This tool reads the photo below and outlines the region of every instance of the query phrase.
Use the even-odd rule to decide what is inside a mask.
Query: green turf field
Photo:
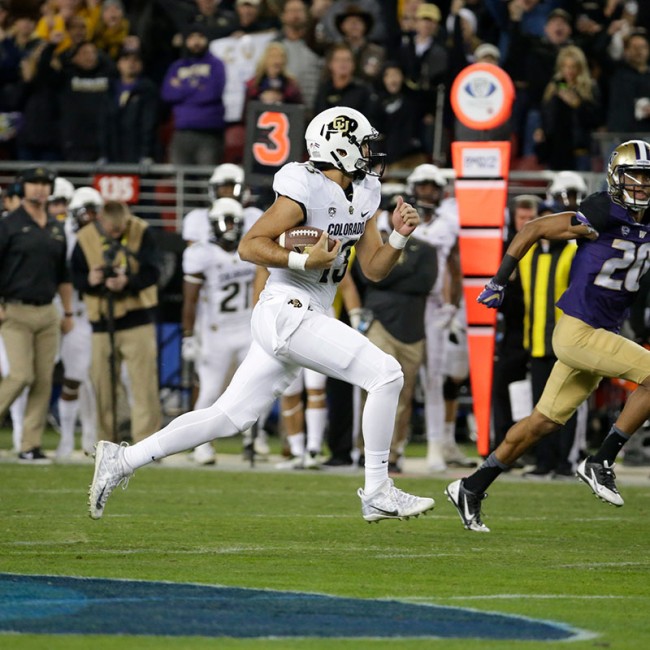
[[[363,484],[361,472],[276,472],[264,470],[183,469],[160,466],[139,469],[125,493],[118,489],[109,501],[103,520],[91,521],[86,513],[86,489],[92,473],[91,464],[27,467],[4,461],[0,466],[2,485],[0,496],[0,572],[171,581],[295,591],[465,607],[557,621],[598,634],[594,639],[571,642],[570,648],[644,649],[650,646],[650,560],[648,552],[650,486],[621,484],[626,506],[619,509],[600,503],[578,482],[534,483],[507,477],[493,486],[483,508],[492,533],[484,535],[464,531],[456,514],[441,492],[454,473],[443,480],[417,476],[398,477],[399,486],[416,494],[435,496],[437,504],[433,514],[404,522],[388,521],[370,525],[362,521],[356,489]],[[209,639],[186,638],[86,636],[0,635],[3,648],[172,648],[177,649],[216,648],[371,648],[527,649],[567,647],[565,642],[454,640]]]

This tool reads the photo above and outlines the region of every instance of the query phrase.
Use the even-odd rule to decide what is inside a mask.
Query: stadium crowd
[[[388,163],[411,168],[431,155],[436,120],[444,126],[445,144],[465,133],[453,120],[446,91],[459,71],[474,60],[502,65],[515,82],[516,100],[510,127],[518,164],[535,168],[591,170],[594,150],[591,135],[595,130],[629,134],[650,132],[650,83],[648,34],[650,6],[635,0],[444,0],[435,4],[418,0],[144,0],[124,3],[120,0],[1,0],[0,5],[0,134],[5,158],[27,160],[205,163],[222,163],[224,141],[237,143],[228,155],[241,158],[240,136],[247,101],[301,103],[309,116],[337,103],[362,110],[384,135]]]

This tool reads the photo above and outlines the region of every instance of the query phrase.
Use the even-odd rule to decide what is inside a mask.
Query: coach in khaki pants
[[[131,396],[131,431],[133,440],[138,442],[160,428],[161,415],[158,389],[157,350],[154,322],[154,310],[157,304],[157,283],[159,272],[155,263],[156,251],[152,234],[146,222],[130,213],[127,206],[121,203],[110,201],[105,204],[96,221],[80,229],[71,262],[74,286],[83,294],[93,331],[92,348],[91,378],[97,397],[99,439],[118,441],[114,439],[113,381],[117,381],[121,364],[125,363],[128,374]],[[111,370],[111,348],[109,332],[111,327],[110,303],[113,307],[112,326],[114,332],[115,374]]]
[[[65,333],[72,329],[72,287],[66,263],[66,240],[62,225],[47,215],[47,203],[55,178],[54,172],[44,167],[30,167],[22,171],[17,178],[24,195],[20,206],[0,221],[0,318],[3,322],[0,330],[8,358],[9,372],[0,383],[0,419],[4,415],[12,403],[25,387],[29,387],[19,459],[24,462],[37,463],[50,462],[40,448],[50,399],[53,369],[61,331]],[[60,294],[65,314],[62,323],[53,301],[56,292]]]

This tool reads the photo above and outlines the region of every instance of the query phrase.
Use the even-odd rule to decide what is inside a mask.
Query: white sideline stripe
[[[201,546],[191,549],[164,549],[164,552],[173,555],[203,555],[206,553],[222,555],[230,555],[234,553],[244,553],[268,551],[269,547],[255,546],[236,546],[223,548],[219,547],[205,546]],[[151,553],[163,551],[163,546],[151,546],[144,548],[115,549],[109,548],[94,548],[93,553],[104,555],[138,555],[144,553]],[[43,556],[68,554],[71,551],[65,551],[49,551],[42,554]],[[13,544],[16,546],[38,546],[28,542],[21,542]],[[80,542],[55,542],[59,545],[68,544],[77,544]],[[279,551],[284,550],[280,547],[270,550]]]
[[[441,601],[499,600],[522,599],[533,599],[548,600],[555,599],[588,600],[620,600],[631,599],[638,600],[639,595],[580,595],[558,594],[488,594],[486,595],[460,596],[436,596],[435,598],[425,597],[400,598],[399,600],[411,602],[426,602],[434,604]],[[642,600],[645,597],[641,596]]]
[[[582,563],[564,564],[559,566],[562,568],[588,568],[611,567],[626,567],[635,566],[642,567],[649,566],[650,562],[640,562],[625,561],[621,562],[600,562]]]

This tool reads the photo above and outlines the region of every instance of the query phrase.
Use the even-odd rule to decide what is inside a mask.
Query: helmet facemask
[[[243,192],[243,187],[242,183],[238,182],[234,179],[227,179],[217,182],[209,182],[209,195],[211,200],[214,201],[221,198],[232,198],[239,201],[241,200]],[[229,190],[224,191],[225,187]]]
[[[623,204],[627,207],[633,210],[639,210],[647,208],[650,203],[650,167],[638,167],[619,165],[614,172],[617,177],[617,183],[618,193]]]
[[[210,240],[215,243],[228,252],[232,252],[236,250],[243,235],[244,225],[243,208],[238,202],[231,198],[223,198],[215,201],[208,214],[211,229]]]
[[[575,211],[585,197],[585,194],[580,189],[574,188],[566,188],[552,194],[552,202],[557,206],[567,208],[565,209]]]
[[[413,183],[413,197],[416,207],[433,212],[440,206],[444,193],[444,188],[432,180],[426,180]]]
[[[73,230],[77,231],[89,223],[96,221],[98,215],[101,208],[100,205],[92,203],[86,203],[78,207],[69,210],[73,223]]]
[[[243,233],[243,221],[240,217],[233,215],[220,214],[210,217],[213,241],[226,251],[231,252],[237,249]]]
[[[374,134],[363,139],[359,147],[360,155],[355,164],[355,168],[360,174],[360,179],[367,175],[381,177],[385,169],[386,163],[386,154],[372,151],[373,145],[379,139],[379,135],[373,128]]]
[[[447,181],[436,165],[425,163],[416,167],[407,179],[407,185],[410,197],[417,207],[424,211],[432,213],[438,208],[442,201],[445,191],[447,185]]]
[[[650,145],[642,140],[632,140],[619,145],[612,153],[608,164],[607,173],[608,192],[614,202],[625,208],[637,211],[645,210],[650,204]]]
[[[232,163],[222,163],[215,168],[208,182],[208,191],[211,201],[215,201],[221,198],[232,198],[240,202],[243,200],[244,188],[244,172],[243,168]]]

